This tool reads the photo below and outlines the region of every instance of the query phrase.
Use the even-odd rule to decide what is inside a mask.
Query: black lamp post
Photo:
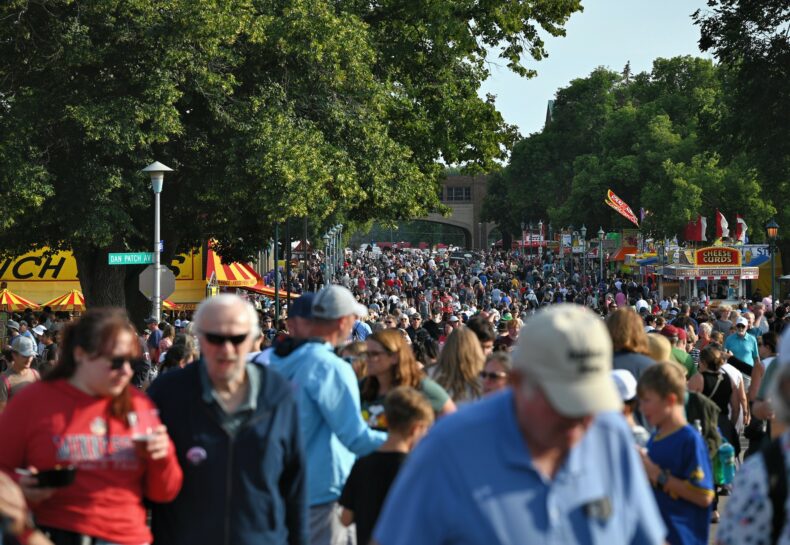
[[[584,223],[580,230],[582,241],[582,254],[583,252],[582,267],[583,267],[582,272],[581,279],[583,284],[585,283],[586,267],[587,254],[586,245],[586,239],[587,229]]]
[[[776,251],[776,242],[778,235],[779,225],[772,218],[766,226],[766,232],[769,240],[771,257],[771,286],[772,306],[772,310],[776,309],[777,302],[775,257]]]
[[[605,233],[601,226],[598,231],[599,245],[600,271],[600,276],[602,283],[604,280],[604,271],[603,248],[603,244]]]

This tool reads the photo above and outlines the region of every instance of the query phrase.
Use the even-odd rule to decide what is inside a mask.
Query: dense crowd
[[[790,407],[790,333],[783,333],[789,307],[758,296],[724,303],[659,294],[655,281],[604,271],[578,257],[499,252],[349,252],[338,271],[323,271],[337,283],[317,290],[314,273],[284,279],[302,295],[277,313],[273,304],[257,308],[240,296],[225,294],[205,300],[195,313],[176,313],[163,322],[153,317],[136,330],[121,310],[94,308],[75,320],[45,311],[12,317],[0,384],[0,508],[5,539],[28,543],[141,545],[147,543],[312,543],[316,544],[513,543],[540,541],[563,543],[708,543],[711,523],[718,523],[717,543],[790,543],[790,529],[785,529]],[[717,506],[721,495],[731,496],[720,514]]]

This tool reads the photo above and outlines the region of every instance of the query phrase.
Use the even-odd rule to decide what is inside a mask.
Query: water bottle
[[[728,442],[724,441],[719,448],[717,454],[717,459],[718,463],[714,471],[714,475],[716,483],[722,485],[727,485],[732,483],[735,473],[735,448]]]

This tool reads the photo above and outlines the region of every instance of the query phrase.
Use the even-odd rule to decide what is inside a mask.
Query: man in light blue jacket
[[[333,349],[348,339],[356,319],[367,315],[367,309],[356,301],[350,291],[342,286],[332,285],[321,290],[315,297],[312,307],[308,339],[289,339],[277,345],[271,358],[271,368],[283,374],[292,384],[297,401],[307,461],[308,502],[310,507],[310,543],[314,545],[347,544],[349,530],[340,524],[338,500],[356,457],[373,452],[386,438],[386,434],[370,429],[361,417],[359,389],[354,371],[348,363],[335,355]]]

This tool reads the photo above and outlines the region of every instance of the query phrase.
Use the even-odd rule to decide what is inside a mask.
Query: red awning
[[[634,246],[624,246],[617,250],[613,255],[609,257],[608,261],[625,261],[625,256],[629,254],[636,254],[638,249]]]

